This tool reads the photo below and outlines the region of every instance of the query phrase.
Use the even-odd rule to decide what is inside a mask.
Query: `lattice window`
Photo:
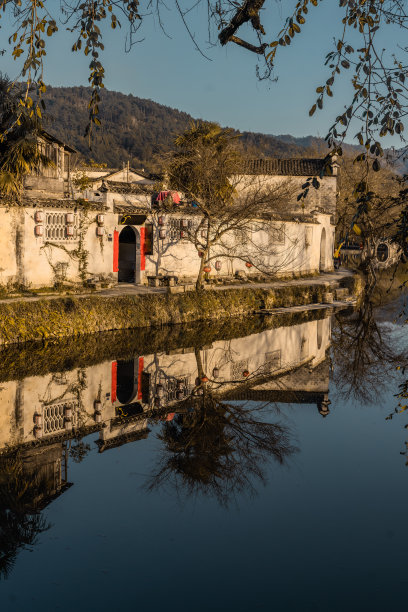
[[[70,241],[70,242],[78,240],[78,215],[73,213],[73,218],[74,220],[72,224],[67,224],[66,219],[66,213],[60,212],[46,212],[45,235],[46,240],[58,242],[61,241]],[[67,227],[72,227],[73,229],[72,235],[68,235]]]
[[[168,402],[176,400],[179,400],[178,394],[182,391],[185,397],[191,392],[190,376],[186,376],[184,377],[180,377],[176,379],[168,379],[166,382],[166,388],[167,400]],[[181,382],[182,384],[182,388],[179,388]]]
[[[176,241],[180,239],[181,219],[177,219],[171,218],[170,221],[169,237],[171,241]]]
[[[265,363],[263,369],[265,373],[273,373],[281,368],[281,353],[280,349],[275,351],[265,353]]]
[[[77,413],[79,406],[77,400],[73,400],[44,406],[43,410],[44,426],[44,434],[51,434],[63,431],[65,430],[65,422],[69,414],[69,417],[73,427],[76,425],[77,417]]]
[[[195,230],[196,224],[192,219],[187,219],[187,225],[182,225],[185,220],[174,218],[169,219],[169,231],[168,233],[170,241],[177,241],[182,239],[180,232],[183,231],[185,238]]]
[[[243,372],[247,370],[248,370],[248,359],[244,359],[236,362],[231,363],[231,380],[239,380],[243,378]]]
[[[282,245],[285,244],[285,224],[281,223],[283,224],[277,225],[277,224],[270,226],[269,231],[269,240],[270,244],[278,244]]]

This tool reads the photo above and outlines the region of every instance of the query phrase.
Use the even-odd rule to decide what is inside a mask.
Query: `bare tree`
[[[289,178],[272,184],[261,177],[247,175],[245,167],[247,162],[231,129],[223,129],[216,123],[198,123],[194,124],[175,140],[176,150],[167,158],[166,171],[172,188],[181,191],[198,217],[198,222],[186,233],[186,237],[194,246],[200,258],[196,287],[201,290],[206,267],[217,258],[238,259],[266,274],[274,275],[295,257],[295,241],[285,249],[285,256],[276,260],[277,245],[273,238],[273,230],[284,229],[278,223],[297,190],[296,186]],[[170,202],[168,210],[174,210]]]

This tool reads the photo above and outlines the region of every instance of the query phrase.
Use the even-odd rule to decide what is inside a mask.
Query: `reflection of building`
[[[313,368],[308,364],[300,366],[287,374],[264,382],[254,384],[243,390],[232,391],[231,398],[236,399],[244,399],[271,403],[288,404],[316,404],[319,413],[323,416],[327,416],[329,412],[329,407],[330,402],[328,398],[329,388],[329,363],[326,359]]]
[[[24,496],[24,505],[26,511],[42,509],[72,485],[68,481],[68,461],[66,445],[62,442],[55,442],[49,444],[25,448],[21,450],[17,457],[14,461],[21,461],[21,472],[16,472],[15,478],[27,483]],[[5,481],[5,476],[0,456],[0,487]]]
[[[180,402],[188,396],[196,386],[200,371],[215,393],[223,395],[244,393],[253,399],[267,399],[271,401],[304,401],[316,403],[325,412],[329,382],[326,352],[330,344],[331,324],[330,317],[274,329],[270,329],[242,338],[215,341],[211,345],[198,349],[186,348],[136,357],[132,359],[104,362],[81,369],[41,376],[28,376],[24,379],[2,383],[0,390],[0,454],[21,446],[51,447],[60,448],[62,441],[99,431],[100,439],[99,446],[102,451],[144,437],[148,434],[148,420],[153,415],[177,412],[180,408]]]

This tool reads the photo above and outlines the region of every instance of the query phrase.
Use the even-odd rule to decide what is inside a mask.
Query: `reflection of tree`
[[[199,383],[191,395],[178,405],[184,414],[178,414],[173,420],[164,424],[158,437],[163,443],[163,451],[158,463],[157,469],[146,484],[148,491],[163,487],[170,487],[189,496],[202,494],[215,497],[221,504],[227,506],[230,500],[240,493],[247,492],[255,494],[254,481],[265,482],[264,466],[272,458],[282,464],[296,449],[290,444],[288,429],[282,425],[269,423],[261,418],[262,408],[253,406],[223,401],[220,395],[212,392],[205,383]],[[204,379],[199,350],[196,351],[199,379]]]
[[[29,548],[35,544],[37,536],[49,528],[49,526],[41,514],[41,501],[46,493],[46,484],[44,479],[35,477],[31,474],[25,473],[23,462],[18,456],[1,459],[0,468],[1,475],[0,480],[0,577],[7,578],[13,567],[19,549]]]
[[[395,373],[395,368],[406,361],[406,356],[395,348],[390,334],[390,330],[380,324],[375,314],[374,304],[373,287],[366,286],[360,306],[351,316],[344,316],[342,312],[336,317],[337,323],[334,327],[332,338],[334,368],[334,379],[337,387],[345,397],[353,396],[362,400],[367,401],[376,397],[389,382],[389,377]]]
[[[265,481],[264,466],[268,459],[273,458],[282,464],[295,449],[290,445],[287,430],[282,426],[255,419],[253,412],[248,408],[219,401],[208,392],[201,397],[190,400],[189,410],[187,414],[177,415],[172,422],[166,422],[158,438],[164,442],[164,451],[157,470],[146,487],[151,490],[164,486],[172,486],[180,492],[183,488],[185,494],[192,495],[200,493],[216,497],[220,503],[226,506],[231,498],[244,491],[255,492],[253,480]]]
[[[91,450],[91,446],[87,443],[83,442],[82,439],[77,439],[69,442],[69,455],[75,463],[81,463]]]

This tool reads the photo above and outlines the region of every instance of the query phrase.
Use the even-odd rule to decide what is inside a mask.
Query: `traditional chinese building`
[[[73,149],[45,133],[40,145],[54,164],[37,175],[27,177],[23,196],[19,205],[0,203],[0,285],[42,287],[48,287],[60,282],[80,283],[92,279],[113,283],[147,284],[148,280],[174,276],[180,281],[193,282],[197,275],[200,261],[197,249],[190,238],[202,218],[194,202],[185,201],[182,194],[165,190],[143,172],[126,167],[121,170],[90,168],[80,172],[87,180],[80,184],[72,170]],[[332,270],[336,206],[337,168],[335,163],[330,174],[319,179],[320,189],[312,189],[301,207],[294,197],[283,203],[277,212],[262,220],[262,227],[254,223],[249,243],[257,245],[258,252],[264,253],[264,263],[272,275],[284,277]],[[322,174],[323,161],[319,159],[261,159],[250,161],[242,172],[249,181],[260,181],[271,186],[290,180],[298,194],[307,178]],[[242,235],[231,231],[228,237],[231,252],[222,251],[209,270],[209,276],[231,277],[258,274],[259,268],[251,263],[251,247],[233,256],[237,245],[242,243]]]

